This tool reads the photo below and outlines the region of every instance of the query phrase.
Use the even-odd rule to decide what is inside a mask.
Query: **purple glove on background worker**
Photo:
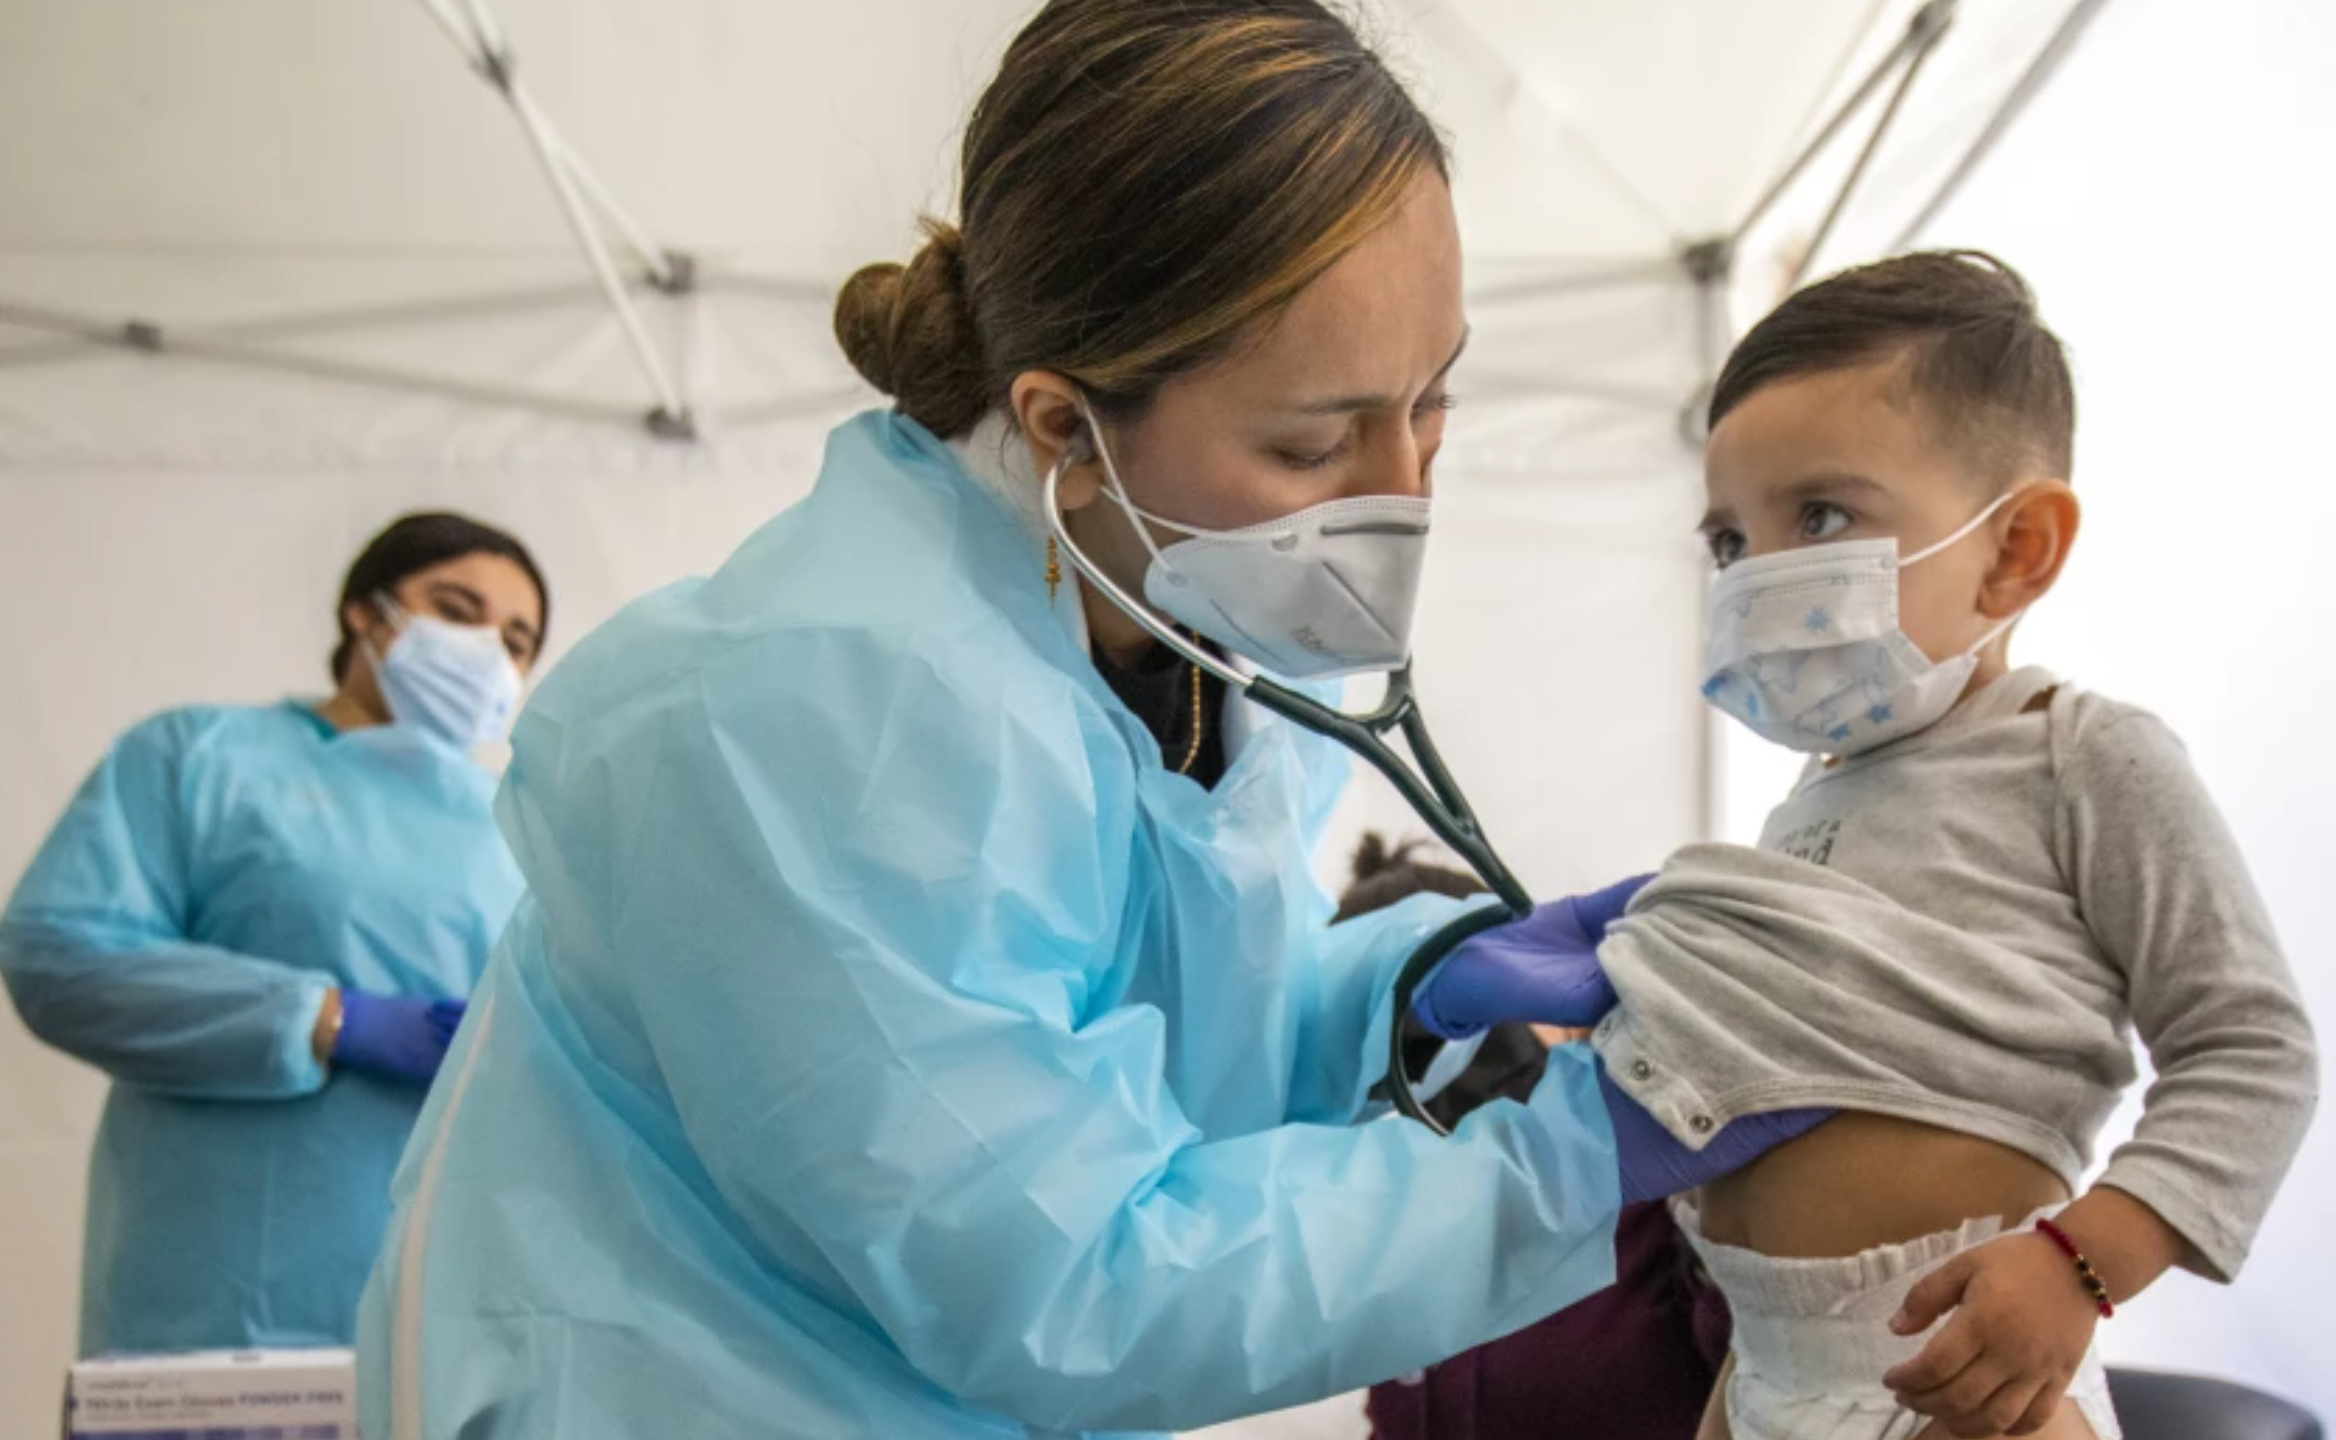
[[[349,989],[341,994],[341,1021],[329,1055],[333,1065],[401,1083],[427,1088],[443,1061],[467,1008],[462,1000],[368,993]]]

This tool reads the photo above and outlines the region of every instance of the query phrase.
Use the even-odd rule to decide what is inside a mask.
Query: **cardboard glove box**
[[[229,1440],[356,1440],[353,1354],[345,1349],[216,1352],[106,1358],[79,1362],[69,1371],[63,1428],[65,1440]]]

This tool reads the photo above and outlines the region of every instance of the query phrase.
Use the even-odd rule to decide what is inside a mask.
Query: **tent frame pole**
[[[639,255],[656,287],[679,294],[689,285],[683,276],[691,267],[673,264],[663,250],[651,244],[555,128],[517,76],[516,57],[483,0],[462,0],[464,11],[458,15],[448,0],[419,0],[486,82],[505,99],[550,187],[564,219],[615,318],[653,396],[654,406],[644,420],[651,433],[669,439],[696,439],[695,418],[656,347],[592,217],[595,208]]]
[[[1792,270],[1788,288],[1798,289],[1840,220],[1872,162],[1889,135],[1906,98],[1946,31],[1943,24],[1913,51],[1873,127],[1829,205],[1817,229],[1803,247]]]
[[[1956,196],[2072,54],[2085,32],[2107,7],[2108,0],[2075,0],[2050,39],[2033,59],[1941,185],[1891,243],[1893,252],[1905,250]]]
[[[0,322],[65,338],[61,344],[20,346],[0,351],[0,365],[53,363],[106,350],[123,350],[161,356],[176,355],[348,384],[428,395],[489,407],[525,410],[599,422],[631,418],[624,412],[607,405],[365,362],[287,352],[254,342],[230,328],[211,332],[164,327],[152,321],[134,319],[117,323],[0,300]]]
[[[1959,0],[1928,0],[1911,18],[1901,39],[1870,70],[1853,92],[1836,108],[1810,140],[1792,158],[1725,239],[1730,253],[1737,249],[1848,123],[1901,67],[1915,65],[1936,46],[1955,20]]]

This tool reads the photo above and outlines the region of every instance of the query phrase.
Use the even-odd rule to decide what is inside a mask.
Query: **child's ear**
[[[1981,613],[1991,619],[2006,619],[2033,606],[2052,588],[2065,564],[2081,523],[2081,506],[2071,487],[2063,480],[2053,479],[2026,483],[2005,505],[2002,537],[1995,563],[1984,581],[1978,602]]]

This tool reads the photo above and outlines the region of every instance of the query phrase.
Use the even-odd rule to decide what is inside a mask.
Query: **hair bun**
[[[834,316],[835,336],[855,370],[875,388],[896,400],[899,409],[944,439],[962,434],[978,422],[991,403],[980,341],[967,296],[962,262],[963,234],[956,226],[929,219],[923,223],[926,242],[906,266],[888,262],[865,266],[847,279],[837,298]]]

